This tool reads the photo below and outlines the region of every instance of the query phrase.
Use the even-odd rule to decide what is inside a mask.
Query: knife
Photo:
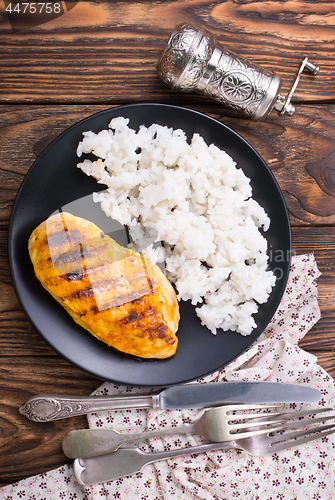
[[[86,396],[42,394],[31,397],[20,409],[20,413],[32,421],[41,422],[46,422],[79,415],[110,410],[127,409],[134,408],[138,409],[147,408],[164,410],[169,409],[180,409],[184,408],[193,409],[214,407],[226,404],[251,403],[257,404],[276,403],[318,403],[322,394],[318,390],[310,387],[285,383],[261,382],[213,382],[209,383],[186,384],[169,387],[163,390],[149,394],[114,396]]]

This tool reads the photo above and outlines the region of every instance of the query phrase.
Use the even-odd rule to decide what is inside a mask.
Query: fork
[[[195,423],[188,423],[181,426],[168,429],[152,430],[143,432],[129,433],[120,433],[114,430],[94,429],[79,429],[70,431],[64,438],[62,444],[64,453],[70,458],[86,458],[108,453],[115,451],[123,444],[129,442],[134,442],[161,436],[179,434],[198,434],[212,442],[221,442],[230,440],[233,433],[239,432],[239,438],[245,437],[242,433],[243,429],[247,427],[249,428],[258,424],[251,421],[260,415],[252,413],[245,414],[245,411],[264,410],[264,405],[258,405],[236,404],[234,405],[227,405],[204,410],[202,415]],[[278,413],[267,413],[267,418],[273,417],[277,419],[268,423],[277,422]],[[269,412],[273,408],[278,407],[278,404],[271,404],[265,408]]]
[[[231,435],[232,439],[223,442],[209,443],[186,448],[159,452],[145,452],[136,447],[121,448],[114,452],[98,456],[86,458],[78,458],[74,461],[73,468],[76,479],[82,485],[91,485],[113,480],[121,477],[139,472],[147,465],[154,462],[187,455],[200,453],[208,451],[237,449],[245,451],[251,455],[260,456],[298,446],[325,436],[335,432],[335,423],[324,425],[316,425],[322,422],[335,418],[335,411],[331,408],[296,412],[280,412],[275,419],[273,413],[265,414],[254,414],[253,426],[244,427],[242,432],[237,431]],[[315,418],[316,414],[329,412],[333,414]],[[236,415],[231,415],[232,419],[236,419]],[[244,410],[246,405],[240,405]],[[303,430],[296,430],[302,426]]]
[[[84,429],[72,430],[64,437],[62,445],[64,453],[70,458],[86,458],[100,455],[116,451],[123,443],[134,442],[166,435],[183,434],[198,434],[212,442],[223,442],[232,439],[240,439],[250,435],[250,429],[259,425],[259,419],[260,415],[253,412],[259,410],[266,410],[267,424],[278,424],[285,414],[272,411],[279,404],[261,405],[235,404],[237,405],[227,405],[206,410],[196,422],[169,429],[164,429],[133,433],[120,433],[114,430],[94,429]],[[325,412],[325,409],[318,409],[315,413]],[[256,431],[263,434],[266,429]],[[242,433],[247,428],[247,434]],[[300,416],[305,415],[301,411]],[[311,412],[307,411],[306,415]]]

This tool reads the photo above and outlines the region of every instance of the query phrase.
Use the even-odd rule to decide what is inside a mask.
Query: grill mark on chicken
[[[48,232],[46,238],[47,244],[52,247],[60,247],[70,243],[74,244],[80,242],[82,239],[82,235],[79,230],[71,230],[69,239],[69,229],[64,227],[57,232]]]
[[[127,325],[131,323],[137,323],[137,336],[141,338],[148,337],[152,339],[157,338],[164,339],[168,343],[173,346],[177,339],[171,339],[171,335],[169,335],[169,329],[163,319],[159,321],[154,321],[154,324],[150,326],[143,321],[151,316],[155,319],[159,313],[156,309],[148,305],[145,310],[139,311],[135,309],[130,311],[128,315],[120,320],[120,325]]]
[[[59,253],[58,257],[53,259],[53,263],[55,267],[71,263],[75,263],[78,261],[84,261],[84,259],[89,259],[98,255],[105,251],[107,247],[107,243],[102,242],[101,246],[97,246],[87,247],[81,242],[78,243],[78,248],[72,249],[63,253]]]
[[[148,294],[146,292],[144,295],[143,291],[139,290],[138,292],[134,292],[120,296],[115,297],[113,300],[104,302],[101,301],[100,306],[101,310],[113,308],[115,307],[116,308],[125,304],[130,303]],[[119,321],[122,322],[122,320]]]
[[[148,271],[146,262],[141,252],[140,254],[143,266],[143,268],[145,268],[147,272],[147,278],[148,286],[151,291],[151,293],[154,293],[154,289],[153,284],[150,278]]]
[[[141,319],[141,314],[138,313],[138,311],[134,310],[130,312],[128,316],[121,321],[123,325],[124,324],[128,324],[136,321],[140,319]]]
[[[163,323],[157,324],[159,325],[156,324],[150,327],[146,326],[142,328],[141,327],[142,332],[137,335],[142,338],[148,337],[151,339],[157,338],[157,337],[163,340],[164,340],[171,345],[172,345],[176,342],[175,341],[171,341],[171,336],[167,334],[168,330],[168,328],[165,323],[161,322]]]
[[[63,278],[67,281],[71,281],[69,282],[76,281],[80,281],[85,277],[85,273],[84,273],[81,271],[75,271],[71,272],[61,275],[61,278]]]
[[[70,281],[82,280],[87,277],[92,279],[92,284],[95,288],[103,291],[107,291],[112,288],[119,286],[132,285],[142,281],[143,285],[140,287],[147,289],[150,294],[154,292],[154,286],[148,272],[147,268],[141,269],[133,273],[128,282],[126,275],[121,274],[121,275],[113,278],[112,273],[113,269],[111,264],[102,264],[102,265],[87,267],[84,272],[83,269],[77,269],[67,273],[61,274],[60,278]],[[94,278],[94,276],[101,276],[101,279]]]
[[[69,214],[62,213],[51,217],[34,230],[29,240],[29,251],[36,275],[48,291],[61,303],[76,322],[100,340],[124,352],[146,358],[167,358],[175,353],[178,341],[175,335],[179,318],[177,300],[172,288],[157,266],[151,267],[141,254],[134,254],[129,250],[120,246],[93,224]]]
[[[121,290],[126,287],[133,287],[134,283],[134,278],[130,283],[124,275],[117,277],[112,277],[110,270],[110,266],[101,265],[101,266],[92,267],[83,272],[83,270],[75,270],[68,273],[62,274],[58,277],[68,282],[74,282],[82,283],[84,279],[90,286],[94,292],[92,295],[107,294],[112,289],[118,288],[118,297],[111,301],[105,301],[101,307],[101,309],[118,306],[126,302],[132,302],[140,297],[144,295],[150,295],[154,293],[154,289],[153,285],[149,288],[146,280],[144,280],[143,273],[138,273],[131,278],[137,277],[138,287],[131,293],[125,294]],[[75,291],[68,294],[62,294],[62,300],[70,301],[73,298],[81,298]],[[105,271],[103,278],[99,280],[95,279],[90,280],[95,272],[98,276],[101,272]],[[45,285],[53,285],[56,279],[52,277],[45,279]],[[140,281],[142,278],[142,284]],[[122,295],[120,298],[120,292]]]
[[[55,230],[50,230],[49,231],[47,227],[45,242],[50,248],[49,241],[51,244],[51,246],[60,246],[63,244],[70,243],[69,235],[67,234],[69,230],[67,224],[66,219],[63,213],[60,213],[60,221],[57,221],[55,225],[51,227]],[[80,230],[74,228],[73,234],[74,238],[78,235],[80,239]]]
[[[88,286],[88,287],[80,289],[68,295],[62,296],[61,295],[61,300],[67,301],[65,300],[83,299],[94,296],[95,294],[94,289],[90,286]]]
[[[142,320],[146,317],[156,314],[157,312],[155,309],[148,305],[144,310],[140,311],[134,308],[129,312],[128,316],[124,317],[125,318],[120,319],[120,324],[124,325],[127,324],[137,321]],[[131,301],[134,303],[139,299]]]
[[[53,265],[58,266],[75,262],[80,259],[83,263],[85,258],[87,259],[103,253],[108,247],[108,242],[102,240],[100,244],[98,244],[95,237],[94,241],[90,238],[85,238],[82,231],[73,226],[70,231],[64,213],[60,214],[62,226],[58,231],[47,231],[44,243],[46,245],[51,249],[57,249],[58,257],[53,259]],[[70,250],[62,252],[62,247],[70,247]],[[104,234],[101,230],[100,234],[100,238],[104,238]],[[56,224],[56,228],[60,226],[60,224]]]
[[[90,307],[85,303],[87,310],[80,313],[80,317],[90,313],[96,314],[98,311],[120,306],[128,302],[132,302],[145,295],[154,293],[154,286],[150,277],[145,259],[141,253],[140,255],[143,266],[140,268],[136,267],[136,256],[129,256],[128,261],[136,270],[132,275],[130,284],[127,280],[118,278],[111,278],[100,280],[93,280],[93,283],[85,288],[75,291],[70,294],[62,295],[61,300],[68,302],[72,300],[82,300],[99,294],[105,292],[114,287],[127,286],[132,283],[139,281],[145,277],[146,283],[141,286],[139,290],[135,290],[131,293],[116,297],[112,300],[106,301],[100,300],[100,307],[95,303]],[[99,271],[106,271],[110,266],[109,264],[87,267],[86,259],[90,257],[94,257],[104,251],[108,245],[104,242],[98,247],[93,247],[89,252],[80,241],[77,249],[72,250],[60,254],[57,258],[52,259],[54,267],[59,267],[63,264],[77,263],[79,260],[82,265],[82,270],[68,273],[61,275],[68,281],[82,280]],[[73,245],[72,234],[75,233],[79,242],[79,231],[75,231],[71,230],[71,242]],[[66,236],[68,241],[68,228],[64,226],[65,231],[67,232]],[[101,232],[99,237],[103,238],[105,235]],[[125,321],[129,323],[135,320]],[[148,310],[146,315],[150,314]],[[154,309],[151,314],[155,313]]]
[[[106,278],[106,279],[96,280],[92,280],[92,285],[97,291],[101,292],[106,291],[117,286],[124,286],[129,283],[123,278]],[[70,272],[59,276],[67,281],[72,282],[78,281],[81,282],[85,278],[89,278],[91,272],[95,271],[99,268],[91,268],[85,271],[87,272],[78,271]],[[86,281],[90,281],[89,279]]]
[[[86,309],[80,312],[80,316],[84,316],[93,313],[95,314],[99,311],[101,311],[122,306],[129,303],[133,303],[145,296],[154,293],[150,290],[139,290],[126,294],[118,295],[110,301],[103,298],[99,300],[97,298],[99,295],[99,289],[95,284],[94,287],[90,285],[86,287],[61,296],[61,300],[67,303],[76,300],[84,300],[85,302],[83,306]],[[140,316],[142,318],[158,312],[153,309]],[[128,321],[128,317],[121,320],[119,323],[126,324],[136,320],[134,319]],[[90,296],[95,298],[94,302],[90,305],[87,300]]]
[[[76,291],[69,293],[71,294],[62,295],[61,299],[65,301],[69,301],[75,299],[81,299],[89,297],[97,296],[99,292],[96,286],[92,287],[91,285],[84,288],[82,288]],[[132,294],[124,295],[122,298],[118,297],[111,301],[105,302],[101,301],[102,305],[101,309],[104,309],[117,306],[128,302],[132,302],[136,297],[137,299],[136,292]],[[143,296],[143,293],[140,295]]]
[[[83,249],[82,243],[79,243],[80,252],[83,268],[84,273],[88,274],[87,273],[85,258],[84,254]]]
[[[53,263],[54,267],[58,267],[62,265],[77,262],[78,260],[82,260],[82,256],[80,251],[76,249],[65,253],[60,254],[57,258],[53,258]]]

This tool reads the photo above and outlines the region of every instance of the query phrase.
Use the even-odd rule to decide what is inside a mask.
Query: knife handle
[[[159,400],[159,394],[145,395],[108,396],[90,396],[86,397],[71,395],[67,396],[54,394],[42,394],[33,396],[19,409],[20,413],[29,419],[36,422],[46,422],[90,413],[111,410],[137,408],[135,409],[146,408],[158,408]]]

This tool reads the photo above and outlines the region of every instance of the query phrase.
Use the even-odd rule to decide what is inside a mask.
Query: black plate
[[[260,156],[243,138],[221,123],[209,117],[188,109],[166,105],[152,104],[140,104],[114,108],[89,117],[68,129],[49,145],[36,160],[27,174],[17,195],[12,213],[9,234],[9,254],[11,274],[17,295],[30,321],[48,344],[64,358],[81,369],[101,379],[126,385],[145,386],[167,386],[200,378],[217,370],[235,359],[256,340],[266,327],[277,309],[285,288],[290,266],[291,238],[289,219],[281,192],[270,170]],[[27,249],[27,241],[33,229],[55,211],[65,206],[74,214],[88,219],[100,226],[105,231],[118,233],[112,223],[91,200],[91,193],[105,188],[76,167],[78,161],[76,149],[84,131],[106,129],[111,119],[118,116],[130,118],[129,126],[136,129],[142,124],[148,126],[154,123],[183,129],[190,139],[195,131],[202,135],[208,144],[213,143],[228,153],[251,180],[254,197],[264,208],[272,220],[270,228],[265,234],[269,246],[270,264],[278,279],[267,303],[260,306],[255,318],[257,327],[250,336],[245,337],[235,332],[220,332],[215,336],[201,324],[190,303],[180,302],[181,321],[178,334],[179,344],[175,356],[165,360],[146,360],[122,354],[97,340],[74,322],[61,306],[46,292],[35,277]],[[86,196],[87,204],[74,202]]]

